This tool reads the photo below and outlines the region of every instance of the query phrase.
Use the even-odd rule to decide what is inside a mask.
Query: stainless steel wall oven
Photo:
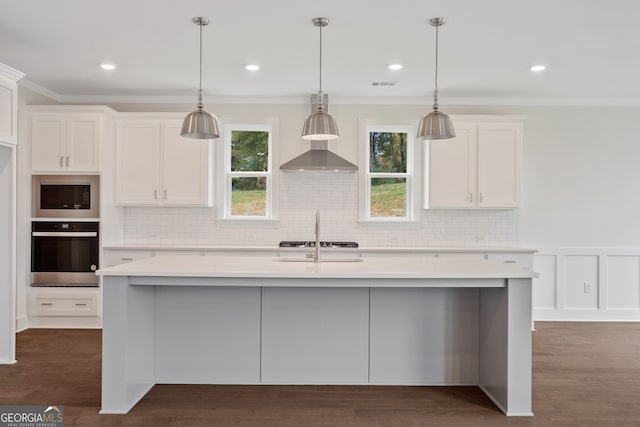
[[[32,225],[31,244],[31,286],[36,287],[97,287],[99,283],[98,278],[94,273],[98,268],[99,256],[99,222],[65,222],[33,221]]]

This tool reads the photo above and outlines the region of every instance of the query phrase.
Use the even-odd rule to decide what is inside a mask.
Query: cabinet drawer
[[[103,263],[104,267],[109,267],[143,259],[148,258],[153,256],[153,253],[150,251],[136,250],[104,250]]]
[[[32,294],[30,298],[29,311],[31,316],[98,316],[98,293],[79,296],[57,295],[54,293],[37,294]]]
[[[523,268],[529,269],[533,269],[533,255],[530,253],[489,253],[488,258],[489,260],[507,264],[519,266]]]

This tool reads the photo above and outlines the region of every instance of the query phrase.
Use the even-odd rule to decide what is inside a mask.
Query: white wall
[[[13,332],[15,328],[12,316],[14,312],[12,305],[14,296],[14,258],[12,253],[14,244],[13,234],[11,229],[14,219],[14,169],[15,165],[14,158],[14,149],[0,144],[0,198],[1,202],[0,211],[0,363],[11,363],[15,361],[15,342],[13,338]]]
[[[542,107],[528,110],[528,119],[525,126],[523,202],[519,217],[519,234],[521,243],[535,247],[640,247],[640,199],[637,195],[640,181],[640,141],[636,126],[640,112],[640,107],[619,108],[607,107],[598,108],[582,107],[565,108]]]

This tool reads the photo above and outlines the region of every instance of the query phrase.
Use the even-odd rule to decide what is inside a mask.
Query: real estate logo
[[[0,406],[0,427],[64,427],[64,406]]]

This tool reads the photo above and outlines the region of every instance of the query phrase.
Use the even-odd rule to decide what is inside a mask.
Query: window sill
[[[222,228],[243,228],[279,228],[280,224],[280,221],[276,219],[244,218],[223,218],[216,220],[216,226]]]
[[[368,230],[397,230],[402,229],[417,230],[422,228],[422,224],[419,222],[411,220],[402,220],[383,219],[379,220],[358,220],[358,228]]]

